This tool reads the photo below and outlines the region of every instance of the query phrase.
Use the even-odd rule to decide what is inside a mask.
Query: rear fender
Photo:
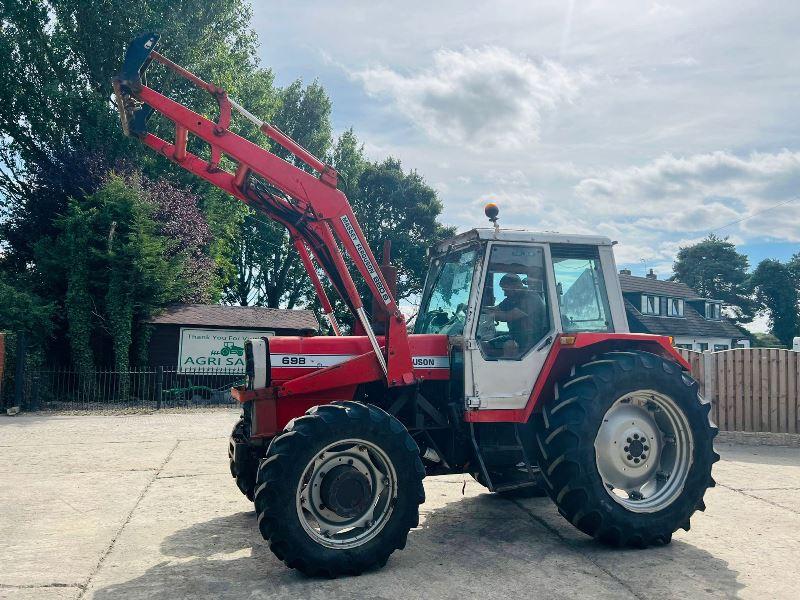
[[[629,334],[577,333],[568,335],[559,334],[552,347],[525,407],[521,409],[475,410],[465,412],[464,420],[468,422],[504,422],[525,423],[544,401],[552,397],[556,383],[570,374],[573,367],[589,361],[596,355],[612,351],[641,350],[653,353],[678,363],[684,371],[690,371],[690,365],[672,345],[669,337],[644,334]]]

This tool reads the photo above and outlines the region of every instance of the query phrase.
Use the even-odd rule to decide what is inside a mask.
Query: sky
[[[617,264],[641,275],[649,268],[668,278],[677,249],[713,233],[731,238],[754,264],[765,258],[786,259],[800,249],[800,63],[800,1],[681,1],[615,0],[386,2],[255,1],[253,25],[260,38],[262,63],[274,70],[278,84],[319,79],[332,98],[335,133],[353,127],[371,159],[395,156],[435,188],[444,204],[443,221],[463,229],[487,224],[481,207],[490,200],[500,205],[500,226],[545,231],[602,234],[619,242],[615,249]]]

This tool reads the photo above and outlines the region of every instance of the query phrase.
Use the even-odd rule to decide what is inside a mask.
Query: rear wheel
[[[710,404],[699,396],[697,382],[684,373],[677,364],[650,352],[610,352],[575,369],[573,375],[558,385],[554,396],[535,418],[537,449],[548,493],[557,505],[561,514],[580,530],[603,542],[616,546],[644,546],[668,543],[673,532],[680,528],[689,529],[691,515],[697,510],[704,510],[703,496],[707,488],[714,485],[710,466],[719,459],[711,444],[718,430],[709,420]]]
[[[423,478],[425,474],[417,446],[401,422],[376,407],[353,402],[343,402],[311,408],[306,415],[291,421],[282,434],[274,439],[259,469],[255,503],[261,532],[275,555],[290,567],[309,575],[333,577],[344,574],[355,574],[384,565],[393,551],[404,547],[409,529],[418,525],[418,505],[424,501]]]

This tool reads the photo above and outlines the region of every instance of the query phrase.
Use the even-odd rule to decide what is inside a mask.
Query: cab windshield
[[[421,305],[414,329],[414,333],[432,333],[452,335],[462,335],[464,326],[474,270],[479,251],[478,246],[470,246],[433,259]]]

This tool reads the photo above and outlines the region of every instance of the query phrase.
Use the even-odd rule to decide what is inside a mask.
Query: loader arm
[[[335,332],[338,326],[332,316],[332,309],[312,263],[311,254],[316,259],[338,293],[367,333],[377,362],[389,386],[408,385],[415,381],[405,320],[380,269],[346,197],[337,187],[337,172],[271,124],[262,121],[227,96],[225,90],[206,82],[155,51],[160,36],[149,32],[133,40],[127,49],[122,70],[113,80],[116,102],[125,134],[134,137],[180,166],[234,196],[255,210],[282,224],[287,228]],[[216,123],[145,85],[144,73],[154,60],[213,96],[219,105],[219,117]],[[385,312],[386,326],[385,348],[381,348],[369,321],[350,271],[345,263],[342,251],[348,255]],[[229,130],[233,110],[258,127],[260,131],[289,152],[296,160],[311,168],[316,174],[308,172]],[[156,112],[174,123],[174,139],[171,143],[147,131],[147,121]],[[189,133],[210,145],[210,161],[190,152],[187,146]],[[223,154],[237,164],[234,172],[227,171],[219,165]]]

